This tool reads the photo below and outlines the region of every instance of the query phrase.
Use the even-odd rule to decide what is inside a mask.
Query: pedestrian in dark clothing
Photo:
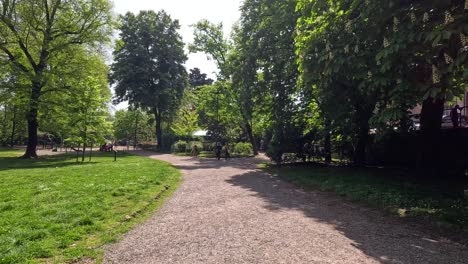
[[[230,158],[230,153],[228,144],[226,144],[223,148],[223,152],[225,156],[225,160],[231,159]]]
[[[195,143],[192,148],[192,152],[191,155],[195,157],[197,157],[199,153],[199,150],[197,145]]]
[[[220,143],[216,143],[215,148],[215,153],[217,160],[220,160],[221,156],[222,147],[221,147]]]
[[[458,128],[459,126],[460,116],[458,111],[461,110],[466,107],[460,107],[458,104],[451,110],[450,115],[451,119],[454,128]]]

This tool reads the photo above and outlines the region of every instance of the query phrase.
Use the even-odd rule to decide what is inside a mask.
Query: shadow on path
[[[331,194],[319,192],[305,192],[288,183],[284,182],[277,177],[261,171],[256,171],[234,176],[226,181],[230,184],[249,190],[266,202],[268,210],[274,211],[288,209],[301,211],[304,215],[317,221],[331,226],[345,236],[353,241],[352,246],[383,263],[419,263],[423,264],[430,263],[468,263],[468,251],[466,247],[451,242],[445,239],[428,234],[419,226],[410,224],[391,216],[385,216],[382,212],[353,204]]]
[[[264,247],[263,252],[283,252],[284,246],[279,246],[283,237],[288,236],[289,242],[306,243],[293,246],[292,250],[296,250],[297,255],[305,254],[308,260],[317,259],[320,255],[329,256],[327,263],[359,263],[360,258],[352,259],[340,259],[354,256],[348,249],[339,251],[343,248],[353,248],[380,263],[426,264],[431,263],[468,263],[468,251],[466,247],[436,236],[419,225],[387,215],[380,211],[354,204],[334,195],[316,191],[306,192],[279,178],[258,169],[258,164],[266,162],[264,157],[249,159],[234,159],[226,161],[187,157],[178,157],[167,154],[157,154],[149,152],[133,152],[137,154],[170,162],[190,177],[184,184],[184,188],[164,216],[171,220],[163,223],[169,225],[167,230],[158,221],[151,228],[159,227],[169,232],[186,227],[186,218],[181,209],[188,205],[197,213],[195,218],[200,220],[199,226],[190,228],[200,228],[199,233],[182,234],[167,241],[160,237],[163,246],[172,241],[178,245],[188,235],[194,235],[192,243],[208,237],[205,233],[213,229],[212,221],[206,221],[202,212],[217,215],[228,216],[228,219],[219,219],[219,223],[232,223],[224,229],[229,235],[216,241],[222,250],[226,250],[239,234],[243,234],[242,241],[246,243],[246,236],[250,238],[250,243],[254,243],[258,238],[263,239],[257,246]],[[289,232],[291,226],[301,227],[298,237],[291,237]],[[249,244],[239,244],[235,249],[250,252]],[[239,228],[232,233],[228,233],[230,226]],[[133,237],[134,241],[140,241],[142,235]],[[286,255],[284,259],[292,260],[294,256]],[[213,212],[206,212],[206,208],[219,211]],[[179,256],[172,252],[167,257]],[[252,250],[257,253],[262,251],[258,248]],[[201,245],[197,250],[207,249]],[[182,217],[176,222],[176,216]],[[132,257],[138,253],[129,253]],[[272,225],[270,229],[265,223]],[[179,227],[182,222],[185,227]],[[232,207],[225,207],[228,203]],[[269,241],[273,237],[276,241]]]

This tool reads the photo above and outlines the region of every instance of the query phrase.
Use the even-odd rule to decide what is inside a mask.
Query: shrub
[[[281,164],[283,160],[282,159],[284,151],[278,138],[276,135],[273,135],[273,136],[268,147],[266,154],[271,160],[278,164]]]
[[[187,151],[187,142],[185,141],[180,140],[176,142],[175,142],[172,147],[172,150],[173,152],[182,153]]]
[[[253,155],[253,149],[251,144],[249,143],[244,142],[240,142],[236,144],[235,145],[233,151],[234,153],[244,155]]]

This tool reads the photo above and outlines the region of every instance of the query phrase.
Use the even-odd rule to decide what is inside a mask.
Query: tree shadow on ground
[[[76,154],[72,153],[62,153],[54,155],[43,155],[36,159],[23,159],[19,157],[0,157],[0,171],[4,170],[19,169],[34,169],[57,168],[95,164],[99,162],[93,161],[89,161],[89,152],[87,152],[85,157],[85,161],[81,163],[81,153],[79,153],[78,162],[76,162]],[[102,153],[96,152],[91,158],[107,158],[112,161],[114,157],[114,153]],[[123,152],[117,152],[117,160],[122,157],[133,156],[132,154]]]
[[[266,208],[272,211],[288,209],[301,211],[304,215],[317,221],[329,225],[340,233],[353,241],[352,245],[367,255],[382,263],[406,263],[410,264],[417,263],[465,263],[468,258],[468,249],[461,245],[452,243],[418,224],[403,220],[387,215],[380,211],[354,204],[332,194],[317,191],[309,192],[303,191],[273,175],[259,170],[234,176],[227,180],[228,183],[248,190],[266,202]]]
[[[79,166],[91,164],[96,164],[97,162],[73,162],[68,159],[49,161],[41,160],[33,161],[29,160],[25,161],[17,158],[0,158],[0,171],[10,170],[15,169],[21,169],[25,170],[30,169],[36,169],[57,168],[70,167],[75,166]]]

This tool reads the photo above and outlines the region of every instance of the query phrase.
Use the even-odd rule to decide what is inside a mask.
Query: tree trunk
[[[10,147],[13,148],[14,146],[14,137],[16,130],[15,132],[16,128],[16,121],[17,111],[16,107],[13,107],[13,111],[12,128],[10,138]]]
[[[163,148],[162,131],[162,118],[161,113],[160,111],[156,109],[154,112],[156,124],[156,137],[158,149],[160,152]]]
[[[324,144],[325,160],[326,163],[331,163],[332,159],[331,154],[331,124],[329,120],[326,120],[325,123],[325,140]]]
[[[136,112],[135,121],[134,137],[134,150],[136,150],[137,144],[137,140],[138,124],[138,120],[139,114],[140,113]]]
[[[366,149],[368,145],[369,141],[369,120],[372,116],[373,108],[375,107],[371,106],[367,107],[361,105],[356,107],[356,115],[358,130],[357,138],[357,142],[354,154],[354,164],[359,166],[365,164],[367,160],[366,157]]]
[[[41,85],[37,83],[33,83],[31,92],[30,96],[29,109],[27,118],[28,126],[28,139],[26,151],[22,158],[37,158],[37,154],[36,149],[38,141],[37,133],[38,127],[38,122],[37,118],[38,114],[39,100],[41,88]]]
[[[250,143],[251,143],[253,151],[253,153],[256,157],[258,154],[258,149],[255,138],[253,134],[252,126],[251,126],[249,122],[246,122],[246,131],[248,135]]]
[[[431,169],[436,168],[440,161],[439,156],[441,155],[440,150],[441,149],[440,134],[444,105],[445,101],[441,99],[427,98],[423,103],[421,114],[421,139],[420,144],[421,154],[419,162],[419,166],[426,169]]]
[[[430,132],[439,131],[441,128],[442,119],[445,101],[441,99],[427,98],[423,103],[421,112],[420,125],[421,130],[423,133]]]
[[[86,144],[86,142],[84,142],[83,145],[82,160],[83,163],[85,159]]]
[[[357,165],[364,165],[366,161],[366,148],[368,143],[369,137],[368,131],[369,129],[369,125],[365,126],[363,125],[359,130],[358,134],[358,138],[354,155],[354,163]]]
[[[84,126],[83,145],[82,162],[84,162],[85,158],[86,145],[87,139],[87,118],[88,108],[85,108],[84,113]]]

